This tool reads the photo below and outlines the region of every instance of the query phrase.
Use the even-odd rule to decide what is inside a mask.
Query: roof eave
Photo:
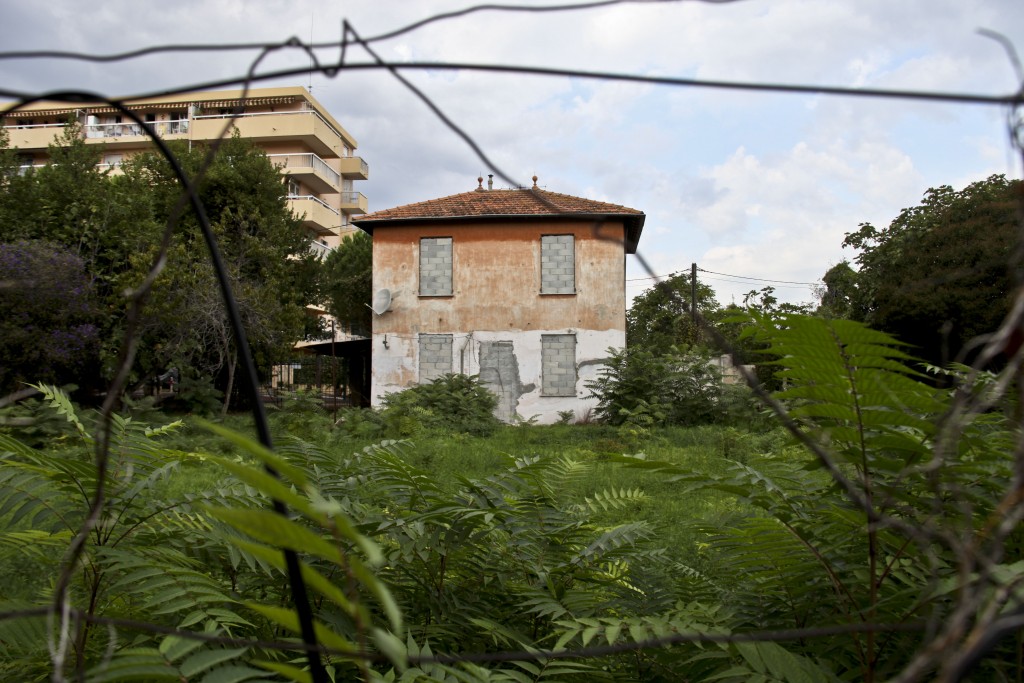
[[[420,216],[374,219],[354,219],[350,223],[372,236],[376,227],[405,226],[423,224],[482,222],[513,221],[566,220],[622,221],[626,234],[624,246],[627,254],[635,254],[645,220],[645,214],[595,214],[566,212],[558,214],[499,214],[448,216]]]

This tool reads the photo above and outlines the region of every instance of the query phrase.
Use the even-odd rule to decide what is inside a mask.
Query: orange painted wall
[[[569,328],[597,330],[625,330],[625,266],[623,244],[624,230],[621,222],[527,221],[495,223],[463,223],[437,226],[376,227],[373,237],[373,290],[387,288],[397,293],[390,312],[374,319],[374,332],[399,334],[483,330],[547,330]],[[571,234],[575,235],[576,295],[540,295],[540,236],[548,234]],[[418,250],[420,237],[453,237],[453,295],[449,297],[419,297],[418,292]]]

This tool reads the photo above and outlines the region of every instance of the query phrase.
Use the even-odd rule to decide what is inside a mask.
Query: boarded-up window
[[[576,336],[571,334],[562,335],[542,335],[542,396],[576,396],[577,373],[575,360],[576,352]]]
[[[499,419],[507,423],[512,423],[515,419],[518,400],[522,392],[519,374],[518,361],[515,355],[513,341],[481,341],[479,347],[479,380],[499,398],[495,413]]]
[[[419,339],[419,384],[427,383],[452,371],[452,353],[453,337],[449,334],[420,334]]]
[[[420,238],[419,270],[419,296],[452,296],[452,237]]]
[[[574,235],[543,235],[541,239],[541,294],[575,294],[575,268]]]

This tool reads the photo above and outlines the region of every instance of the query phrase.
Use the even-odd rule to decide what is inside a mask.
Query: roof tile
[[[368,214],[353,222],[357,224],[374,221],[429,219],[499,216],[553,216],[562,214],[581,215],[601,215],[644,216],[642,211],[615,204],[586,199],[544,190],[535,187],[531,189],[494,190],[477,190],[412,204],[405,205]]]

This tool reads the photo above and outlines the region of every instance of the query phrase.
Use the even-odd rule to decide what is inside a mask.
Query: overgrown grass
[[[456,491],[464,480],[482,480],[505,469],[513,458],[532,456],[561,457],[591,465],[562,492],[568,503],[584,504],[603,492],[640,489],[646,496],[600,514],[598,520],[610,526],[631,521],[647,521],[657,529],[660,542],[676,560],[692,565],[700,565],[695,528],[700,524],[730,516],[737,512],[735,500],[712,491],[686,492],[685,486],[662,474],[627,467],[620,462],[622,456],[642,453],[649,459],[669,462],[698,474],[723,474],[727,460],[744,461],[750,454],[778,452],[786,445],[781,430],[750,432],[733,427],[718,426],[655,428],[635,432],[605,425],[502,426],[486,437],[425,428],[406,438],[403,450],[410,464],[429,473],[433,481]],[[329,414],[306,402],[270,413],[275,440],[294,436],[334,451],[341,458],[385,438],[403,437],[376,429],[349,429],[345,423],[334,424]],[[216,489],[224,484],[222,470],[209,465],[201,454],[232,455],[235,448],[186,416],[184,427],[163,441],[168,448],[197,455],[184,461],[177,473],[167,481],[164,495],[169,500]],[[0,570],[4,575],[25,577],[37,573],[24,567],[24,561],[0,548]],[[58,450],[72,447],[63,429],[55,432],[48,441],[37,445]],[[227,427],[255,435],[248,415],[228,416]],[[15,584],[5,589],[3,597],[10,599],[36,592],[40,586]],[[164,416],[147,413],[144,420],[155,425],[172,421],[178,416]],[[372,416],[362,415],[353,421],[364,425]]]

